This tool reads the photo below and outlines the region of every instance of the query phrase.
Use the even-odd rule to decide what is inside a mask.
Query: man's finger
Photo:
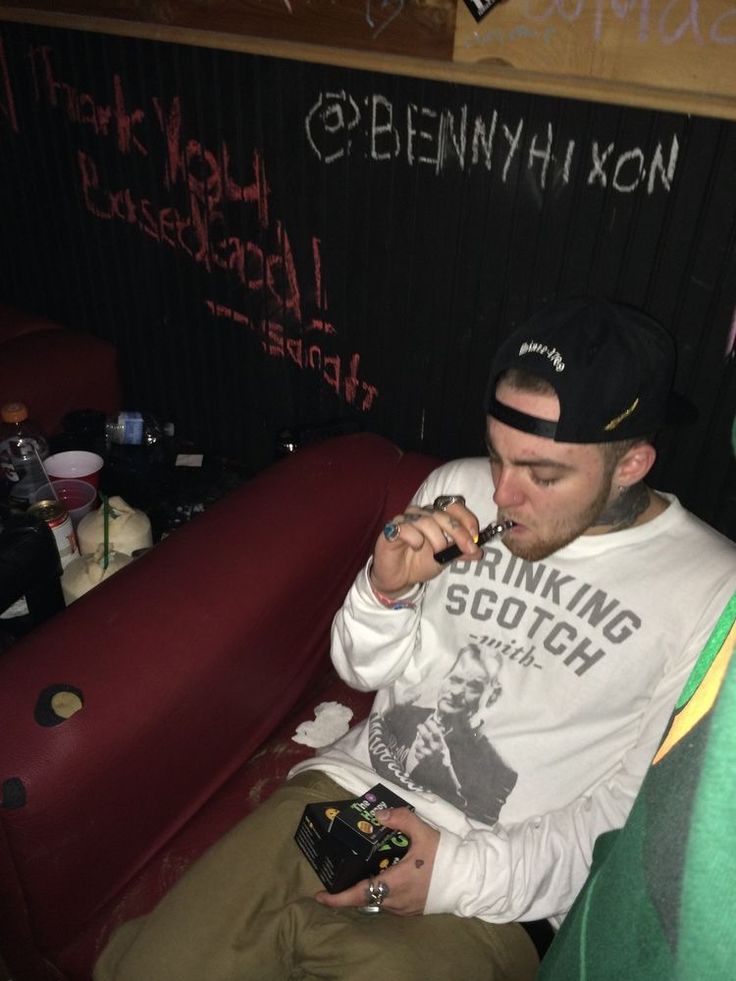
[[[381,823],[387,827],[394,829],[400,830],[406,834],[409,838],[412,838],[412,828],[415,835],[428,828],[425,822],[420,819],[412,810],[406,807],[400,807],[398,808],[388,808],[382,809],[376,812],[376,816]]]
[[[314,897],[316,901],[325,906],[334,908],[349,907],[358,907],[367,905],[370,901],[368,897],[368,888],[369,880],[365,879],[356,885],[339,893],[332,894],[326,891],[318,892]]]

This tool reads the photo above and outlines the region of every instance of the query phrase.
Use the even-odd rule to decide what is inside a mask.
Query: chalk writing
[[[314,293],[318,306],[325,310],[328,308],[328,300],[326,291],[323,287],[321,269],[321,252],[320,250],[321,240],[313,236],[312,243],[314,278]],[[330,333],[335,331],[330,325]]]
[[[302,337],[290,337],[285,333],[283,325],[277,321],[251,318],[241,312],[209,299],[204,302],[212,315],[242,325],[260,337],[262,350],[271,357],[287,358],[302,369],[310,369],[320,374],[324,382],[348,403],[364,411],[370,410],[378,393],[377,387],[359,378],[360,355],[354,352],[347,361],[347,371],[340,355],[326,354],[320,344],[312,343]],[[323,324],[317,320],[308,325],[308,329],[323,330]]]
[[[473,31],[471,36],[463,40],[463,47],[468,48],[482,47],[493,44],[506,45],[514,43],[520,40],[541,41],[546,47],[558,33],[557,27],[548,26],[543,29],[536,29],[523,23],[507,29],[496,27],[491,27],[482,31]]]
[[[139,130],[147,115],[140,107],[128,109],[121,79],[118,74],[113,75],[114,101],[100,104],[90,93],[84,92],[56,77],[52,61],[52,48],[44,45],[30,49],[28,59],[31,67],[34,92],[37,102],[46,101],[49,105],[62,111],[70,122],[91,128],[96,136],[106,137],[114,133],[119,151],[125,154],[135,151],[144,156],[149,154]]]
[[[180,95],[166,100],[153,95],[144,105],[131,105],[121,74],[111,75],[111,97],[102,99],[67,82],[57,69],[53,47],[40,44],[27,53],[34,102],[59,114],[69,127],[84,135],[84,145],[75,149],[80,198],[86,211],[100,221],[126,226],[157,245],[183,255],[247,307],[241,311],[208,298],[205,306],[213,316],[241,323],[260,336],[262,350],[271,358],[284,359],[317,373],[321,380],[347,403],[368,412],[378,395],[377,387],[359,376],[360,353],[345,356],[324,347],[340,336],[336,326],[326,318],[327,300],[319,238],[311,235],[307,254],[311,269],[307,278],[284,220],[272,217],[269,202],[271,193],[262,152],[255,147],[245,170],[233,158],[226,139],[212,147],[186,131],[186,116]],[[0,36],[0,121],[19,134],[11,76]],[[144,184],[135,168],[112,167],[117,181],[108,176],[110,153],[124,159],[146,161]],[[253,234],[232,234],[231,227],[252,228]],[[346,120],[335,118],[334,129],[342,131]],[[160,183],[149,179],[160,165]],[[256,317],[247,310],[249,303],[261,312]],[[320,344],[307,338],[319,334]]]
[[[676,169],[680,143],[675,132],[667,144],[659,141],[649,153],[638,147],[608,144],[603,150],[595,139],[585,146],[559,137],[550,121],[542,131],[529,131],[524,117],[505,119],[495,110],[488,116],[479,114],[470,119],[467,104],[457,109],[431,107],[409,103],[398,107],[384,95],[374,94],[362,100],[363,108],[351,94],[344,90],[321,92],[304,119],[308,146],[324,164],[333,164],[357,151],[376,163],[401,159],[410,167],[427,166],[439,176],[454,171],[471,172],[479,167],[498,176],[503,185],[508,182],[512,164],[525,169],[543,191],[548,182],[550,170],[553,166],[559,187],[570,184],[575,162],[587,173],[587,186],[609,188],[619,193],[630,193],[641,187],[650,195],[660,190],[670,192]]]
[[[88,211],[100,219],[121,221],[137,228],[155,241],[182,252],[209,271],[218,268],[231,272],[246,289],[260,293],[264,289],[287,310],[291,311],[296,322],[302,322],[300,291],[289,237],[281,222],[275,221],[275,241],[273,253],[266,252],[260,243],[222,235],[217,229],[223,213],[213,210],[212,205],[220,200],[203,181],[189,181],[191,195],[185,210],[170,205],[159,209],[149,199],[136,196],[129,187],[111,188],[101,184],[96,163],[88,154],[80,150],[77,155],[83,200]],[[254,170],[261,170],[260,154],[254,151]]]
[[[372,30],[372,37],[375,39],[388,27],[391,22],[399,16],[404,7],[404,0],[380,0],[380,4],[374,0],[366,0],[366,22]],[[378,23],[375,16],[376,12],[376,8],[378,8],[378,15],[384,17],[383,23]]]
[[[351,131],[355,130],[361,121],[361,111],[356,101],[343,90],[321,93],[307,115],[305,121],[305,128],[309,144],[321,160],[330,163],[350,153],[352,142],[350,137]],[[320,141],[321,149],[318,149],[316,140]]]
[[[15,133],[19,132],[18,122],[16,114],[12,87],[2,38],[0,39],[0,120],[6,119]]]
[[[657,44],[669,46],[688,39],[698,45],[730,45],[736,43],[736,5],[711,4],[706,12],[697,0],[642,0],[638,4],[632,0],[524,0],[513,7],[515,15],[527,22],[504,29],[475,30],[463,43],[465,47],[473,47],[525,38],[535,39],[540,36],[539,29],[532,25],[549,25],[554,32],[556,22],[561,30],[581,20],[590,22],[591,41],[596,44],[605,42],[605,32],[618,22],[632,26],[638,44]],[[541,36],[546,42],[550,36],[545,29]]]

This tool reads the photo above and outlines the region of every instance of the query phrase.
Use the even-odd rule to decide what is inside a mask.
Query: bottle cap
[[[6,403],[0,410],[0,415],[3,421],[9,423],[18,423],[28,419],[28,411],[25,404],[18,402]]]

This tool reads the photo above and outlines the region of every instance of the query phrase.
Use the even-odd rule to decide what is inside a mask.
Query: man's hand
[[[410,838],[411,844],[405,856],[399,863],[380,873],[379,881],[388,886],[389,892],[382,904],[382,909],[401,916],[420,915],[425,909],[434,860],[439,842],[439,833],[407,808],[395,808],[378,812],[377,816],[386,827],[401,831]],[[324,891],[317,893],[315,899],[323,905],[335,908],[364,906],[370,902],[367,891],[370,880],[366,879],[349,889],[334,895]]]
[[[449,749],[445,740],[445,731],[437,716],[433,714],[417,726],[417,734],[408,753],[406,763],[406,771],[410,774],[425,759],[434,755],[438,757],[442,765],[448,768],[452,768],[452,763]]]
[[[479,532],[477,517],[461,502],[457,501],[441,511],[428,507],[409,506],[404,513],[396,516],[379,537],[374,548],[371,570],[371,583],[378,592],[390,597],[399,595],[417,584],[434,578],[443,568],[434,558],[434,554],[454,542],[468,558],[478,558],[484,553],[474,542]]]

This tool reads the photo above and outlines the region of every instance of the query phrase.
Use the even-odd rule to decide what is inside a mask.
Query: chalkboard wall
[[[489,359],[499,339],[544,299],[592,291],[641,306],[672,329],[680,349],[679,385],[699,405],[700,422],[664,445],[668,457],[657,466],[656,481],[730,535],[736,530],[736,480],[729,444],[736,392],[733,354],[736,298],[736,123],[350,70],[226,51],[0,22],[0,108],[3,298],[115,341],[120,352],[127,405],[154,410],[207,451],[240,460],[255,472],[273,459],[276,434],[284,427],[312,428],[342,423],[384,433],[404,446],[448,456],[482,452],[481,394]]]

